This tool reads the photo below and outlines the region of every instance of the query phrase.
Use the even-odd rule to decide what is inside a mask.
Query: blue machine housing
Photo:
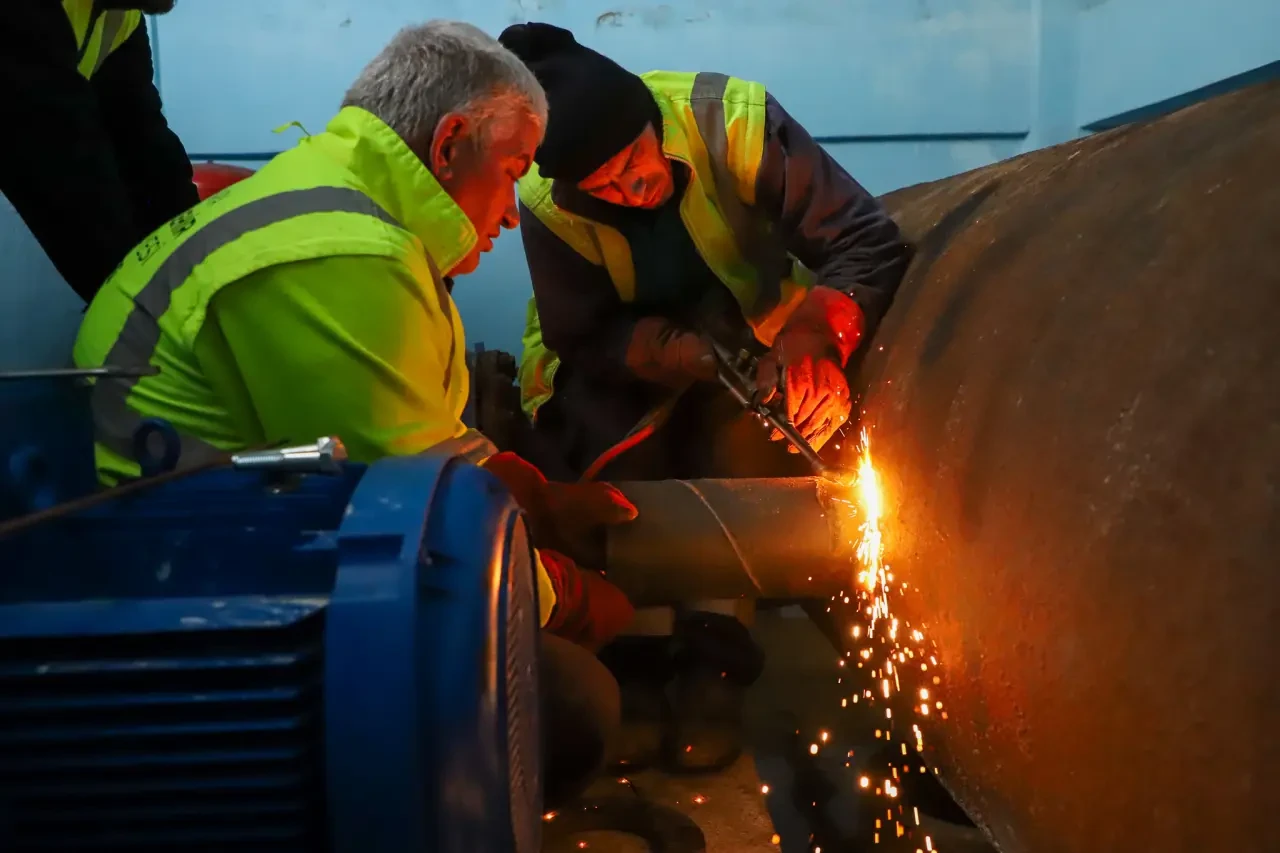
[[[286,850],[535,853],[541,842],[541,755],[537,689],[538,612],[530,546],[519,511],[496,478],[459,458],[441,453],[346,467],[340,476],[289,476],[221,469],[192,475],[0,538],[0,850]],[[84,402],[67,379],[0,382],[0,508],[9,513],[44,507],[92,487],[92,465]]]

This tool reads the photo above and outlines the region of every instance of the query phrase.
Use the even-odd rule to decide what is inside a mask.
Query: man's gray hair
[[[427,166],[430,145],[441,118],[451,113],[464,114],[476,122],[481,131],[479,142],[486,144],[503,125],[524,119],[521,113],[530,113],[546,127],[547,105],[544,90],[521,59],[479,28],[461,21],[436,20],[402,29],[360,74],[344,96],[343,105],[366,109],[396,131]]]

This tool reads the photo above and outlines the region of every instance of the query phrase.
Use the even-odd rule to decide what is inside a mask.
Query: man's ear
[[[453,112],[444,116],[438,124],[431,143],[429,169],[438,179],[447,179],[451,177],[458,157],[470,129],[468,118]]]

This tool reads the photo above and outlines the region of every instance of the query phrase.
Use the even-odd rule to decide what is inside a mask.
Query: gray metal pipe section
[[[885,203],[920,250],[861,372],[862,410],[886,494],[886,547],[897,574],[921,593],[903,601],[904,616],[926,626],[939,648],[949,720],[929,733],[945,783],[1005,853],[1272,851],[1278,848],[1272,822],[1280,801],[1280,507],[1280,87],[1280,80],[1226,95],[1145,125],[1126,127],[888,196]]]
[[[669,604],[708,599],[829,597],[851,588],[855,571],[853,559],[856,532],[846,489],[824,479],[806,478],[625,482],[614,483],[640,511],[635,522],[609,530],[602,557],[586,557],[586,564],[604,566],[609,577],[638,606]]]

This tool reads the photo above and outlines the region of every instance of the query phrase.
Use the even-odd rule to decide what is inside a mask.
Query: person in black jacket
[[[536,303],[527,332],[522,376],[536,380],[534,331],[557,358],[547,401],[533,412],[535,429],[576,474],[621,440],[643,415],[675,391],[686,389],[667,426],[610,466],[609,473],[640,471],[670,477],[769,475],[777,466],[803,474],[803,465],[753,441],[723,453],[724,427],[742,411],[719,389],[708,337],[735,351],[743,347],[761,356],[761,394],[775,386],[794,425],[817,450],[844,425],[851,403],[843,371],[853,351],[869,337],[891,302],[913,251],[881,204],[838,164],[764,87],[741,83],[717,116],[755,101],[728,139],[754,153],[752,199],[736,203],[744,217],[759,220],[759,236],[751,240],[718,232],[704,210],[715,209],[732,225],[728,200],[700,201],[685,196],[718,183],[714,167],[693,175],[688,163],[704,160],[680,150],[697,131],[682,127],[665,140],[663,126],[678,121],[661,113],[649,88],[671,86],[662,73],[642,79],[548,23],[511,26],[500,38],[535,70],[546,91],[552,111],[547,136],[536,158],[539,172],[521,179],[521,231]],[[749,318],[733,270],[762,266],[751,257],[728,258],[725,244],[775,243],[774,254],[805,266],[817,283],[800,303],[756,293],[765,309]],[[677,94],[666,109],[680,115],[681,104],[708,100],[695,92],[693,99]],[[592,256],[620,243],[630,251],[613,258]],[[576,224],[585,237],[574,242],[559,232]],[[725,471],[716,458],[735,460],[735,472]],[[697,79],[728,81],[725,75],[706,74]],[[614,280],[625,264],[631,281]],[[772,339],[759,333],[762,325],[773,325]],[[735,158],[734,150],[705,159]],[[760,138],[749,142],[747,128]]]
[[[157,227],[198,202],[187,152],[164,118],[154,76],[149,39],[143,13],[163,14],[173,9],[173,0],[160,2],[89,0],[14,0],[0,16],[0,81],[8,117],[0,154],[0,191],[9,199],[69,285],[87,302],[127,253]]]
[[[712,340],[734,353],[743,348],[760,358],[756,392],[765,400],[777,396],[796,429],[818,450],[844,427],[851,411],[847,366],[888,308],[912,257],[912,248],[881,204],[838,164],[762,85],[716,73],[653,72],[639,77],[549,23],[510,26],[499,38],[537,74],[549,101],[549,124],[532,171],[520,181],[520,225],[535,301],[529,310],[520,389],[534,421],[521,452],[566,479],[597,472],[603,480],[783,476],[811,473],[802,459],[760,428],[718,384]],[[601,654],[621,683],[625,724],[618,760],[633,766],[657,762],[682,772],[725,767],[741,750],[743,692],[761,672],[761,653],[745,628],[751,609],[734,602],[691,602],[678,617],[642,610],[629,632]],[[669,406],[666,422],[644,440],[647,417]],[[807,271],[810,287],[786,294]]]

